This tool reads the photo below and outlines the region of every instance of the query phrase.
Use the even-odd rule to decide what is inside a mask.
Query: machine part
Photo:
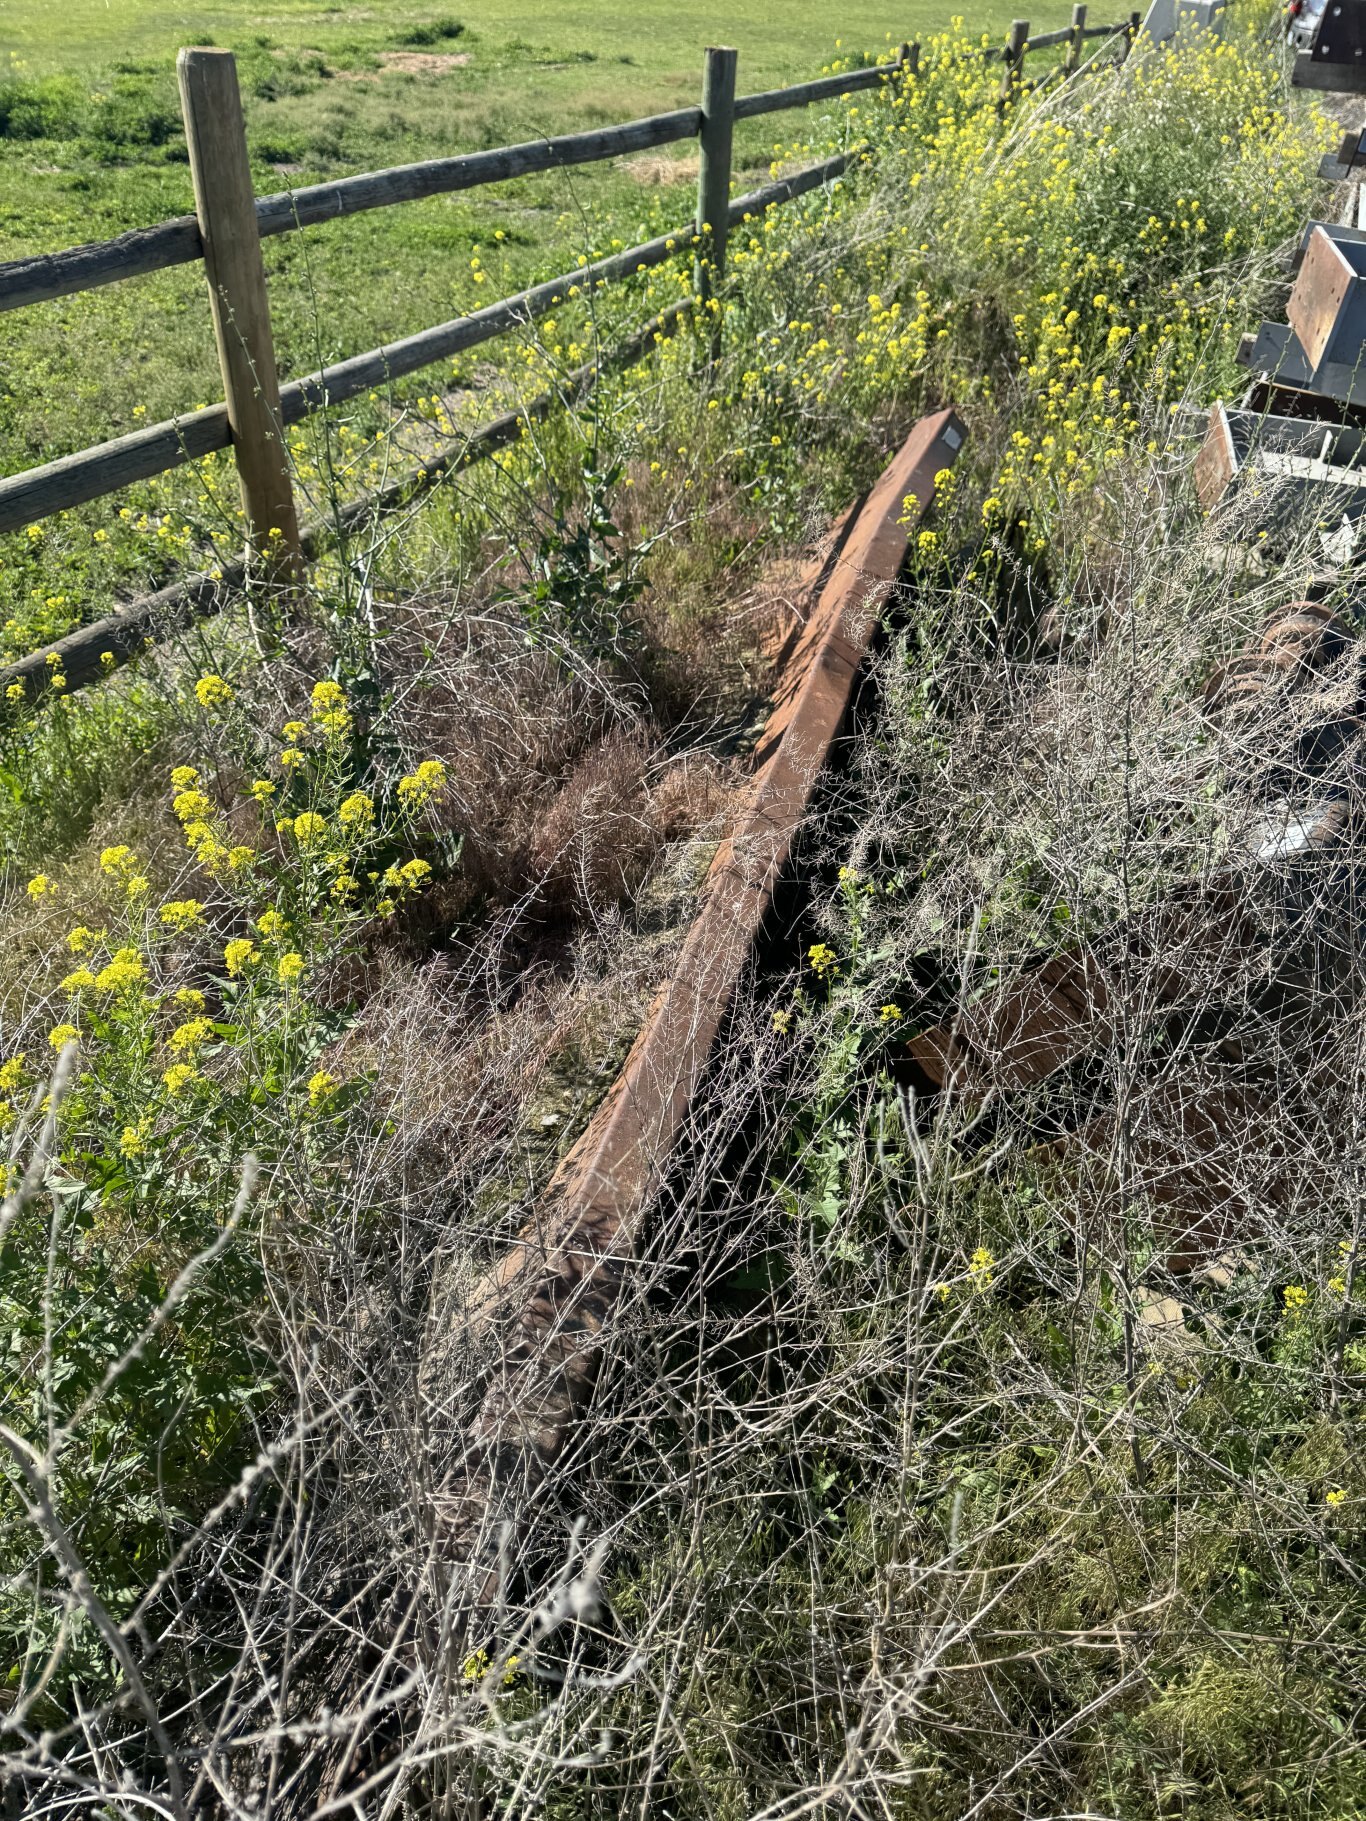
[[[1361,244],[1366,243],[1366,229],[1345,224],[1314,219],[1308,222],[1302,232],[1294,261],[1294,269],[1298,274],[1316,231],[1321,230],[1335,242]],[[1358,144],[1358,135],[1350,135],[1346,143],[1354,147]],[[1363,168],[1366,168],[1366,157],[1362,157]]]
[[[1217,39],[1223,39],[1225,23],[1225,0],[1152,0],[1142,27],[1142,33],[1154,46],[1167,42],[1184,27],[1211,31]]]
[[[1202,710],[1209,718],[1223,721],[1247,711],[1259,712],[1267,689],[1277,685],[1296,686],[1340,657],[1355,642],[1349,628],[1332,610],[1321,603],[1300,600],[1272,612],[1252,646],[1211,673],[1203,693]],[[1344,742],[1334,732],[1347,722],[1355,726],[1355,716],[1335,715],[1298,735],[1291,762],[1295,775],[1310,775],[1323,769]]]
[[[1265,954],[1265,936],[1237,888],[1226,880],[1185,890],[1150,911],[1136,915],[1086,949],[1066,950],[958,1009],[948,1022],[909,1038],[902,1055],[918,1092],[981,1099],[989,1093],[1013,1093],[1038,1085],[1078,1058],[1103,1048],[1114,1034],[1121,982],[1136,971],[1148,981],[1147,1012],[1157,1020],[1178,1012],[1193,999],[1218,998],[1219,982],[1238,979],[1251,961]],[[1289,754],[1262,770],[1262,787],[1276,790],[1249,841],[1244,859],[1257,866],[1310,864],[1340,844],[1352,825],[1346,797],[1311,785],[1361,734],[1358,716],[1340,711],[1289,736]],[[1345,655],[1357,643],[1345,622],[1325,604],[1299,599],[1271,612],[1243,652],[1213,672],[1203,693],[1202,712],[1220,722],[1264,712],[1269,687],[1296,688]],[[1303,894],[1293,882],[1288,909],[1299,915]]]
[[[1311,51],[1327,0],[1291,0],[1287,10],[1286,38],[1288,43],[1298,51]]]
[[[1201,504],[1210,513],[1227,502],[1266,502],[1257,529],[1285,528],[1291,532],[1312,522],[1318,529],[1327,559],[1338,564],[1350,557],[1366,527],[1357,525],[1366,515],[1366,432],[1354,425],[1328,424],[1308,418],[1272,416],[1215,403],[1208,414],[1204,439],[1194,464],[1194,485]]]
[[[1293,86],[1347,93],[1366,93],[1366,0],[1329,0],[1321,12],[1308,49],[1297,53],[1291,78]]]

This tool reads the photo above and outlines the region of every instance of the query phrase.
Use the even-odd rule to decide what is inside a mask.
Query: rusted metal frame
[[[1336,183],[1346,181],[1366,167],[1366,153],[1363,149],[1363,141],[1366,137],[1362,132],[1348,133],[1344,137],[1336,153],[1325,154],[1320,163],[1318,175],[1323,180]]]
[[[533,1482],[559,1457],[595,1384],[601,1335],[625,1284],[645,1212],[662,1181],[831,748],[879,613],[905,560],[909,527],[933,499],[935,475],[953,464],[966,433],[951,410],[922,419],[810,579],[818,597],[785,667],[736,828],[718,852],[673,974],[659,991],[617,1081],[559,1167],[533,1223],[465,1303],[469,1332],[492,1336],[498,1357],[442,1504],[450,1546],[471,1548],[503,1466],[522,1484]]]
[[[1234,407],[1217,400],[1209,411],[1204,439],[1195,461],[1193,474],[1197,497],[1205,511],[1212,511],[1236,488],[1242,490],[1250,480],[1267,492],[1267,511],[1278,520],[1312,504],[1321,520],[1336,526],[1344,514],[1353,520],[1366,510],[1366,470],[1362,467],[1363,437],[1360,426]]]
[[[1258,331],[1244,337],[1236,353],[1239,364],[1262,375],[1276,385],[1353,405],[1366,404],[1366,354],[1353,364],[1324,361],[1318,369],[1312,368],[1289,325],[1264,322]]]

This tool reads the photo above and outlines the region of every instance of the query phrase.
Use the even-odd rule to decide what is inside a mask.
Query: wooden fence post
[[[228,50],[189,47],[179,52],[177,68],[195,200],[229,422],[247,524],[248,545],[276,578],[298,573],[302,566],[298,526],[283,428],[269,308],[235,60]]]
[[[694,276],[695,289],[704,309],[713,310],[711,338],[712,360],[720,354],[720,313],[716,293],[724,278],[728,232],[736,76],[738,53],[734,48],[710,47],[705,51],[696,224],[699,243]]]
[[[1085,28],[1088,10],[1087,4],[1073,4],[1071,16],[1072,33],[1068,43],[1063,65],[1064,79],[1075,74],[1083,54]]]
[[[1121,61],[1126,59],[1137,37],[1141,25],[1142,15],[1138,10],[1130,13],[1124,34],[1125,38],[1124,55]]]
[[[1003,117],[1009,104],[1016,94],[1019,88],[1029,30],[1029,21],[1017,19],[1011,23],[1004,50],[1004,66],[997,106],[998,117]]]
[[[907,83],[918,77],[921,47],[919,41],[910,41],[902,44],[899,56],[900,72],[903,83]]]

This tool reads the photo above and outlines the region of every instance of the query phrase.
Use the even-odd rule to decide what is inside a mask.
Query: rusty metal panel
[[[1339,223],[1313,219],[1308,222],[1302,232],[1294,262],[1295,271],[1299,270],[1316,230],[1322,230],[1336,243],[1366,243],[1366,229]],[[1356,145],[1357,135],[1350,135],[1349,143]]]
[[[1287,304],[1287,317],[1309,365],[1315,372],[1327,362],[1353,367],[1360,361],[1366,340],[1366,289],[1361,282],[1366,270],[1366,247],[1360,242],[1333,238],[1322,225],[1314,227]]]
[[[1279,385],[1317,394],[1355,406],[1366,405],[1366,361],[1351,365],[1326,360],[1317,370],[1313,369],[1291,329],[1286,325],[1264,322],[1256,333],[1243,338],[1236,357],[1241,365],[1264,373]]]
[[[1194,464],[1194,486],[1201,505],[1208,512],[1221,500],[1238,472],[1239,462],[1232,438],[1227,409],[1221,401],[1216,401],[1209,414],[1205,437]]]
[[[1236,486],[1240,494],[1266,499],[1266,525],[1283,522],[1303,524],[1311,514],[1320,527],[1336,536],[1345,517],[1350,523],[1366,513],[1366,469],[1362,464],[1364,436],[1360,426],[1227,407],[1219,402],[1209,412],[1205,439],[1194,466],[1194,485],[1203,508],[1212,512]]]

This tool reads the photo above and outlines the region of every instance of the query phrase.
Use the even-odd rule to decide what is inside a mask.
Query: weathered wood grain
[[[735,103],[735,118],[739,120],[764,114],[807,106],[815,102],[878,87],[898,72],[899,60],[885,64],[820,78],[805,83],[739,97]]]
[[[281,410],[284,422],[290,425],[315,411],[343,401],[525,325],[568,302],[572,288],[580,295],[596,287],[660,265],[693,247],[693,228],[690,222],[672,232],[561,275],[473,313],[343,361],[281,388]]]
[[[1074,4],[1072,8],[1068,48],[1064,58],[1063,67],[1065,76],[1069,77],[1075,73],[1081,58],[1085,36],[1088,7],[1084,2]]]
[[[202,256],[202,243],[196,217],[184,216],[149,227],[132,229],[112,239],[0,263],[0,313],[194,261]]]
[[[1003,52],[1003,69],[996,106],[998,115],[1002,116],[1019,91],[1024,54],[1029,35],[1029,21],[1021,19],[1012,21]]]
[[[732,201],[729,210],[731,227],[761,214],[771,207],[819,188],[843,174],[855,160],[857,154],[845,152],[815,166],[781,179]]]
[[[464,190],[539,172],[607,160],[696,136],[701,125],[701,109],[692,107],[620,125],[357,175],[261,198],[257,205],[259,232],[264,237],[374,209]]]
[[[475,313],[342,362],[279,388],[279,421],[286,427],[327,406],[339,403],[536,319],[567,301],[571,286],[584,290],[666,262],[693,245],[693,225],[684,223],[674,232],[552,279]],[[0,533],[13,530],[230,446],[231,436],[226,404],[220,403],[179,419],[165,422],[0,480]]]
[[[301,557],[289,459],[284,440],[271,320],[235,59],[229,50],[187,47],[179,52],[177,70],[221,376],[250,547],[278,573],[299,571]]]
[[[694,290],[704,310],[709,307],[724,277],[730,219],[729,208],[738,52],[733,48],[709,47],[705,54],[695,230],[697,245],[694,267]],[[719,313],[710,338],[713,363],[720,354],[720,324]]]
[[[188,415],[161,423],[0,480],[0,533],[14,530],[230,446],[230,430],[226,405],[220,403]]]
[[[701,123],[701,110],[693,107],[611,127],[357,175],[255,199],[259,235],[263,238],[386,206],[464,190],[538,172],[606,160],[696,136]],[[197,219],[189,216],[130,231],[112,239],[0,264],[0,311],[11,310],[200,259],[204,250]]]

